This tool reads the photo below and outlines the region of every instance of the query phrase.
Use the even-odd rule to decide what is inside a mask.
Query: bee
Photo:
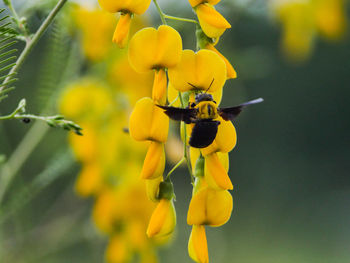
[[[260,98],[246,102],[236,106],[227,108],[218,108],[211,94],[205,93],[200,93],[195,96],[195,102],[189,103],[188,108],[180,108],[168,106],[156,105],[163,109],[165,114],[170,118],[177,121],[182,121],[187,124],[194,124],[189,141],[189,145],[196,148],[204,148],[210,145],[215,139],[220,121],[216,120],[220,115],[225,121],[233,120],[237,117],[244,107],[262,102],[263,98]]]

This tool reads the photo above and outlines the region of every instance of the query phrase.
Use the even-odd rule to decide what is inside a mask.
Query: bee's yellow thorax
[[[212,101],[204,101],[200,102],[194,107],[198,109],[197,118],[202,119],[214,119],[218,117],[217,108],[216,103],[215,103]]]

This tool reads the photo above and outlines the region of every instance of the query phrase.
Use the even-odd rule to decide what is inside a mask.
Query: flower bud
[[[161,199],[159,202],[152,215],[146,232],[148,237],[160,236],[164,236],[168,235],[173,232],[174,229],[176,224],[176,217],[175,208],[172,200],[165,199]]]
[[[188,247],[188,251],[190,256],[195,262],[204,263],[209,263],[208,249],[207,245],[207,241],[206,237],[205,228],[203,225],[193,225],[192,227],[192,231],[189,240]]]
[[[158,177],[162,175],[164,171],[165,165],[165,157],[164,144],[162,143],[152,141],[150,145],[145,158],[141,173],[141,178],[144,179],[153,179]]]

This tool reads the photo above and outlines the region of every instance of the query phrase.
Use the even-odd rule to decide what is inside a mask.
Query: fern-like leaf
[[[0,84],[0,101],[7,97],[8,92],[14,89],[13,84],[17,79],[13,77],[16,74],[9,74],[10,69],[14,66],[17,58],[15,54],[18,50],[12,47],[17,43],[16,37],[17,39],[18,33],[14,29],[10,27],[12,23],[8,21],[9,16],[3,14],[6,9],[0,9]]]

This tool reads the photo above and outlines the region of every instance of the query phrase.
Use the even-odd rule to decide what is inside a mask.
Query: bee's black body
[[[171,119],[179,121],[183,121],[187,124],[195,123],[189,141],[190,146],[197,148],[204,148],[210,145],[215,139],[220,121],[215,120],[219,115],[226,121],[234,119],[242,110],[247,105],[258,103],[264,101],[261,98],[244,103],[234,107],[218,109],[214,100],[211,94],[204,93],[196,94],[195,101],[186,108],[180,108],[158,105],[158,107],[162,108]]]

